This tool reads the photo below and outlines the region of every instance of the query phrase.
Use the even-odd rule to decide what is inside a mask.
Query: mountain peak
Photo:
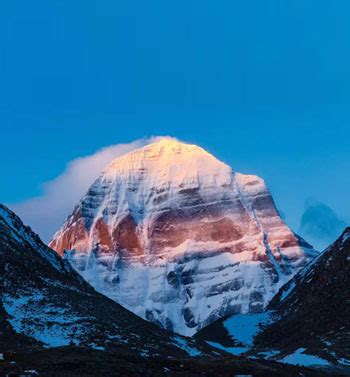
[[[136,151],[145,150],[145,149],[150,150],[160,150],[166,153],[175,153],[175,154],[188,151],[195,151],[208,154],[204,149],[194,144],[190,144],[171,137],[160,137],[153,142],[143,147],[136,150]]]
[[[183,153],[187,154],[191,154],[195,157],[205,156],[217,160],[214,156],[201,147],[195,144],[192,144],[180,141],[174,138],[167,137],[163,137],[153,143],[147,145],[142,149],[157,151],[163,154],[178,155]]]
[[[30,227],[24,225],[20,218],[12,211],[4,205],[0,203],[0,244],[14,243],[14,239],[17,244],[24,248],[23,245],[25,245],[29,248],[35,250],[35,253],[39,254],[41,258],[53,266],[57,271],[70,272],[72,269],[70,265],[62,260],[58,255],[41,242],[37,234],[34,233]],[[0,257],[4,254],[6,250],[0,250]]]
[[[171,157],[175,155],[188,154],[192,154],[193,158],[195,156],[199,157],[204,155],[211,158],[216,159],[215,157],[203,149],[203,148],[193,144],[186,143],[170,137],[161,137],[155,141],[140,148],[134,150],[114,160],[115,161],[126,159],[131,159],[135,156],[140,155],[145,158],[153,158],[157,157],[162,158]]]
[[[262,179],[233,172],[231,168],[198,146],[184,143],[168,138],[162,138],[156,142],[131,152],[114,160],[97,179],[51,242],[51,247],[61,254],[98,290],[140,316],[168,329],[186,335],[193,335],[196,331],[218,318],[236,312],[240,313],[260,311],[283,283],[308,262],[314,255],[314,250],[293,234],[280,218],[270,194]]]
[[[146,190],[157,187],[187,187],[192,188],[202,186],[217,186],[229,184],[232,178],[232,169],[199,146],[191,144],[184,143],[172,138],[161,138],[160,140],[130,152],[112,161],[102,173],[102,177],[108,181],[116,179],[137,183],[139,189],[143,184]]]
[[[145,146],[150,146],[157,147],[155,146],[170,148],[182,148],[190,146],[194,146],[198,148],[200,148],[198,146],[183,142],[175,138],[171,137],[159,137],[161,138],[157,138],[157,140]]]

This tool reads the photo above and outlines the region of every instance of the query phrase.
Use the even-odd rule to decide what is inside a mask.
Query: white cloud
[[[76,159],[68,163],[66,169],[57,177],[53,180],[43,184],[43,196],[32,198],[21,203],[9,204],[9,207],[18,214],[25,223],[31,226],[34,231],[38,233],[43,240],[47,242],[51,239],[52,235],[60,228],[64,220],[72,211],[74,207],[85,193],[93,182],[108,163],[114,159],[130,151],[141,147],[152,142],[156,141],[159,137],[151,137],[153,138],[140,139],[128,144],[120,144],[114,145],[104,148],[89,156]]]

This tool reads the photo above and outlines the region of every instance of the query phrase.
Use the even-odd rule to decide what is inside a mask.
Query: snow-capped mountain
[[[172,139],[165,138],[155,143],[129,153],[115,160],[103,171],[51,241],[50,246],[66,258],[77,271],[100,292],[111,298],[136,314],[165,328],[189,336],[219,318],[230,314],[261,312],[282,285],[290,279],[316,255],[315,250],[287,227],[280,217],[264,181],[256,176],[239,174],[200,147],[182,143]]]
[[[15,214],[0,204],[0,354],[12,350],[28,350],[71,345],[83,346],[101,350],[106,349],[114,349],[123,350],[138,357],[158,356],[169,357],[184,357],[204,355],[212,355],[211,350],[181,336],[169,334],[153,324],[145,321],[96,291],[65,261],[52,250],[42,243],[38,236],[25,226]]]
[[[13,376],[101,376],[109,375],[150,376],[176,375],[187,376],[211,376],[217,372],[221,376],[243,375],[280,376],[286,375],[297,376],[310,371],[299,368],[287,367],[281,364],[231,357],[204,344],[175,334],[171,334],[136,316],[113,301],[97,292],[74,271],[70,265],[45,245],[41,241],[13,212],[0,204],[0,375]]]

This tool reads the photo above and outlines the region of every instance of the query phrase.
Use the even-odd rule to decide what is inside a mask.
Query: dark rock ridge
[[[321,255],[283,287],[270,304],[268,309],[274,312],[275,321],[259,334],[255,342],[256,347],[266,347],[278,349],[284,352],[289,352],[299,348],[303,348],[312,353],[334,362],[339,361],[350,367],[350,236],[350,228],[347,228],[336,242],[324,251]]]
[[[166,333],[154,325],[141,319],[106,297],[98,293],[65,261],[45,245],[41,241],[15,214],[0,204],[0,353],[16,350],[76,345],[100,349],[114,349],[125,350],[139,356],[159,356],[184,357],[214,354],[211,350],[183,337]]]
[[[103,351],[74,347],[65,347],[46,350],[37,350],[29,352],[7,353],[4,361],[0,361],[0,375],[12,377],[18,376],[29,377],[103,377],[108,376],[125,377],[161,377],[165,376],[188,377],[210,377],[214,376],[227,377],[251,376],[262,377],[318,377],[327,376],[328,374],[306,368],[290,366],[275,362],[270,362],[262,360],[251,360],[244,358],[222,356],[215,359],[209,358],[168,359],[157,357],[144,358],[123,350]]]
[[[218,321],[203,329],[196,335],[196,339],[218,344],[223,349],[229,351],[235,350],[242,355],[264,357],[271,359],[283,361],[312,363],[340,373],[350,374],[350,228],[347,228],[336,242],[329,247],[291,280],[283,286],[267,307],[266,312],[258,315],[232,316]],[[243,335],[251,332],[251,339],[247,341]]]

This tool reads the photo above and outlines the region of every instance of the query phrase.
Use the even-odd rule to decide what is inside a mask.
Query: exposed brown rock
[[[124,217],[114,230],[112,234],[113,240],[113,246],[122,256],[129,255],[129,256],[140,255],[142,252],[142,250],[139,239],[137,234],[136,225],[131,215],[126,215],[128,216]]]
[[[92,230],[92,234],[93,238],[99,240],[98,247],[99,245],[99,251],[101,252],[105,252],[110,253],[114,251],[113,241],[111,236],[107,225],[101,217],[100,219],[98,219],[94,225]]]
[[[57,251],[62,257],[64,250],[68,250],[75,249],[80,251],[84,251],[89,241],[89,233],[86,228],[84,219],[79,217],[73,224],[73,225],[66,229],[62,234],[60,238],[55,239],[49,243],[49,247]]]

